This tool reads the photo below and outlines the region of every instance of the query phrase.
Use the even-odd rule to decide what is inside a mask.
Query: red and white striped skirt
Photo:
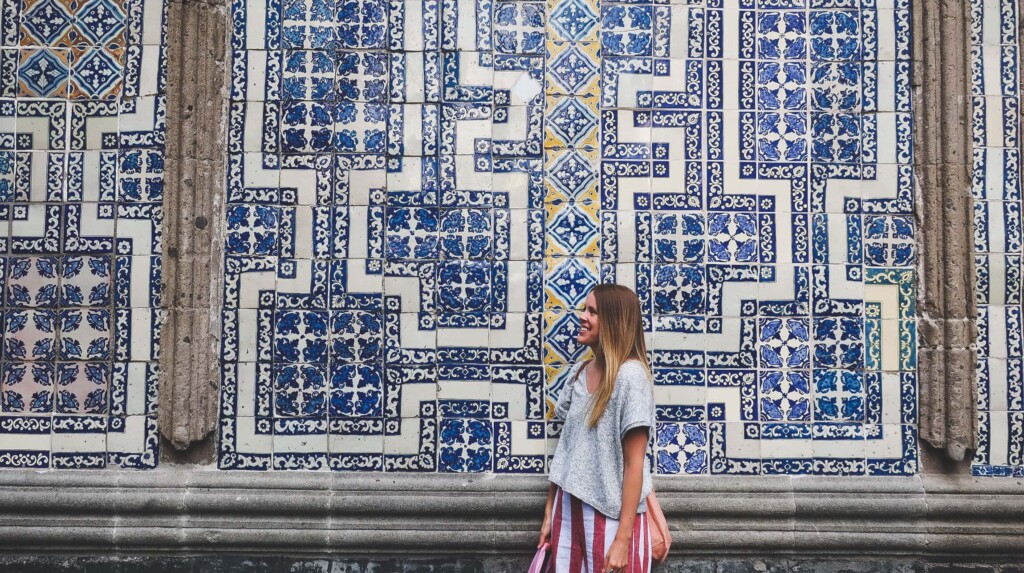
[[[602,573],[606,572],[605,557],[618,531],[619,521],[605,516],[588,504],[565,492],[559,486],[554,502],[550,542],[551,554],[546,573]],[[622,573],[649,573],[651,566],[651,542],[646,513],[638,513],[633,525],[626,566]]]

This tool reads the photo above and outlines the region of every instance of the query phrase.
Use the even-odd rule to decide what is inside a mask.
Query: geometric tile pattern
[[[601,0],[398,2],[375,0],[236,0],[233,15],[219,468],[223,469],[543,473],[560,427],[547,420],[571,364],[585,353],[575,342],[578,307],[592,285],[612,280],[635,288],[641,299],[655,378],[658,424],[652,465],[661,474],[742,474],[904,475],[917,472],[917,396],[909,0],[697,0],[679,3]]]
[[[124,79],[127,43],[130,39],[128,8],[138,9],[123,0],[89,0],[80,3],[61,0],[25,0],[11,3],[20,23],[16,42],[10,47],[18,47],[18,95],[28,97],[45,97],[79,99],[114,99],[121,93]]]
[[[1024,348],[1022,344],[1022,232],[1020,164],[1020,87],[1018,20],[1017,4],[1005,1],[990,2],[972,1],[971,6],[972,30],[973,150],[974,248],[978,313],[978,372],[979,448],[973,461],[972,474],[984,476],[1024,476]]]
[[[5,0],[0,3],[0,312],[0,467],[41,468],[148,468],[156,466],[158,445],[156,411],[164,136],[164,63],[161,57],[164,4],[154,0]]]

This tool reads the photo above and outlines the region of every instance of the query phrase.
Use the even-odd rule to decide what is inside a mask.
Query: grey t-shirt
[[[587,503],[603,514],[614,519],[619,519],[622,498],[623,462],[622,439],[628,430],[638,427],[647,427],[649,435],[648,451],[653,443],[655,411],[652,385],[644,368],[638,361],[630,360],[621,366],[615,380],[615,387],[604,413],[594,428],[589,427],[587,422],[592,406],[592,398],[586,387],[585,372],[575,377],[583,363],[576,363],[570,371],[568,382],[561,391],[555,411],[555,418],[564,421],[559,442],[550,467],[549,479],[565,491]],[[649,464],[644,460],[642,487],[638,512],[646,512],[646,498],[652,489]]]

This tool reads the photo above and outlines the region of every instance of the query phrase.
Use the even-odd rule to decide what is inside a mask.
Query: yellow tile
[[[577,37],[573,38],[567,37],[556,23],[558,16],[557,12],[560,5],[568,3],[564,0],[547,0],[547,5],[548,23],[547,28],[548,36],[564,41],[597,41],[600,28],[600,12],[597,4],[597,0],[583,0],[583,3],[588,7],[591,14],[589,19],[593,22],[592,27],[581,37]]]
[[[600,118],[598,108],[598,98],[594,96],[570,96],[559,94],[548,94],[546,98],[545,118],[545,148],[554,149],[576,147],[591,149],[597,148]],[[555,116],[559,117],[570,112],[580,115],[585,114],[591,119],[582,127],[575,125],[570,125],[560,129],[555,129]],[[566,121],[579,121],[574,117],[564,116]]]
[[[596,202],[598,198],[597,188],[598,188],[600,162],[598,150],[576,149],[548,149],[545,154],[545,203],[559,203],[568,201],[585,202]],[[562,163],[568,161],[580,164],[585,164],[590,172],[589,176],[580,181],[581,185],[576,185],[577,181],[567,181],[556,176],[561,170],[567,166]],[[570,154],[575,154],[574,158],[566,158]]]
[[[584,95],[592,97],[600,97],[601,59],[599,55],[599,42],[566,42],[548,41],[547,46],[546,69],[546,92],[550,94],[575,95]]]
[[[572,342],[559,344],[555,343],[555,330],[566,319],[567,315],[575,315],[579,312],[575,310],[557,310],[545,312],[543,316],[543,360],[546,365],[564,364],[575,360],[564,352],[566,346],[569,346],[569,350],[575,352],[579,346],[575,341],[576,332],[560,332],[559,334],[573,337]],[[586,347],[582,347],[585,356],[589,351]]]
[[[19,77],[19,96],[63,98],[67,97],[69,78],[70,74],[68,71],[71,65],[71,55],[69,50],[61,48],[22,48],[19,67],[28,67],[32,59],[42,53],[47,52],[58,60],[64,67],[61,81],[54,84],[47,93],[38,93]]]
[[[559,257],[547,256],[545,260],[545,268],[544,277],[545,309],[571,309],[581,305],[591,288],[599,281],[600,273],[598,259],[591,257]]]
[[[598,204],[593,202],[588,204],[576,203],[545,204],[546,219],[545,256],[575,256],[600,257],[600,221],[598,213]],[[558,234],[558,230],[562,230],[565,234]]]
[[[545,418],[551,420],[553,416],[557,398],[563,390],[567,388],[572,382],[570,377],[573,364],[559,363],[555,364],[545,365],[544,369],[545,373],[545,399],[546,405]]]

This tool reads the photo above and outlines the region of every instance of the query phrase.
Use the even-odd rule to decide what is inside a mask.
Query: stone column
[[[224,158],[229,77],[225,57],[230,53],[227,41],[228,5],[225,0],[168,0],[167,35],[168,102],[163,277],[164,290],[162,306],[166,315],[161,337],[159,422],[161,435],[180,451],[212,434],[216,428],[220,353],[218,339],[221,250],[221,213],[226,175]]]
[[[918,308],[919,328],[919,437],[934,447],[944,450],[952,460],[963,460],[967,450],[977,448],[977,409],[975,371],[976,309],[972,239],[971,178],[970,3],[960,0],[913,0],[914,25],[915,159],[919,193],[917,214],[918,222],[920,287]]]

